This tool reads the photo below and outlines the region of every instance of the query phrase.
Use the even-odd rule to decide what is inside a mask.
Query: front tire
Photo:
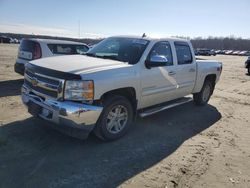
[[[133,118],[133,109],[131,104],[129,100],[126,98],[122,96],[111,95],[105,99],[103,103],[104,105],[104,109],[97,122],[94,132],[95,135],[102,140],[106,141],[110,141],[115,140],[120,138],[126,134],[132,122]]]
[[[197,105],[206,105],[208,102],[213,92],[213,87],[214,89],[212,82],[208,80],[207,79],[204,83],[204,84],[200,92],[198,93],[193,94],[194,103]]]

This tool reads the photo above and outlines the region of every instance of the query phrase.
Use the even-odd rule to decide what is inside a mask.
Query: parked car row
[[[19,40],[15,38],[8,37],[4,36],[0,36],[0,43],[17,43],[15,44],[19,43]]]
[[[215,52],[216,54],[229,55],[233,55],[246,56],[250,56],[250,51],[246,51],[234,50],[216,50]]]
[[[10,38],[10,43],[19,44],[20,42],[18,39],[14,38]]]
[[[24,73],[24,66],[27,62],[38,59],[46,57],[63,55],[82,54],[86,53],[89,49],[88,45],[84,44],[84,43],[68,41],[59,40],[45,39],[23,39],[20,44],[18,54],[17,60],[15,64],[15,72],[20,74],[23,75]]]
[[[0,36],[0,43],[10,43],[10,38],[9,38],[5,36]]]
[[[196,49],[195,51],[195,55],[200,56],[198,55],[207,56],[213,56],[211,55],[215,56],[216,54],[214,50],[209,50],[211,49],[202,48],[204,49]]]
[[[214,56],[218,54],[225,55],[233,55],[246,56],[250,56],[250,51],[246,51],[234,50],[220,50],[208,49],[204,48],[200,49],[199,48],[195,50],[195,55],[200,56],[198,55],[205,56],[209,56],[214,55]]]
[[[212,50],[204,48],[205,49],[196,49],[195,51],[195,55],[197,56],[201,55],[202,56],[208,56],[220,54],[223,55],[232,55],[245,56],[249,56],[245,63],[245,68],[246,68],[249,75],[250,75],[250,51],[246,51],[232,50],[213,50],[212,48]]]

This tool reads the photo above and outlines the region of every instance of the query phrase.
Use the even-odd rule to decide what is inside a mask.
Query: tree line
[[[205,39],[203,38],[197,38],[191,39],[191,42],[195,49],[196,48],[206,48],[220,50],[238,50],[245,51],[243,50],[250,51],[250,39],[246,39],[231,37],[224,37],[226,38],[219,37],[221,38],[215,37],[210,37]]]
[[[199,37],[191,39],[191,42],[195,49],[196,48],[206,48],[220,50],[233,50],[250,51],[250,39],[247,39],[237,38],[233,36],[229,36],[231,37],[213,37],[203,38]],[[67,40],[81,42],[92,45],[97,43],[104,39],[98,39],[80,38],[82,39],[74,38],[58,37],[52,36],[34,35],[24,34],[4,33],[0,33],[0,36],[5,36],[19,39],[19,40],[23,38],[43,38],[52,39]],[[174,37],[183,38],[189,39],[191,38],[180,36],[176,36]]]

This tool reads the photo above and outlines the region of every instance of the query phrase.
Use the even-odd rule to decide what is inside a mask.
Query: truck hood
[[[126,63],[113,60],[99,58],[91,57],[83,55],[66,55],[64,56],[60,56],[44,58],[37,60],[31,61],[30,63],[38,66],[54,70],[76,74],[89,73],[112,69],[133,66]]]

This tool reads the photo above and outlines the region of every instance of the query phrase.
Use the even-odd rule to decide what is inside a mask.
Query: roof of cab
[[[111,36],[114,37],[128,38],[143,39],[151,41],[159,41],[161,40],[174,41],[186,42],[190,40],[186,39],[180,38],[171,37],[168,37],[160,38],[145,36],[147,37],[138,36],[134,35],[120,35],[116,36]]]

